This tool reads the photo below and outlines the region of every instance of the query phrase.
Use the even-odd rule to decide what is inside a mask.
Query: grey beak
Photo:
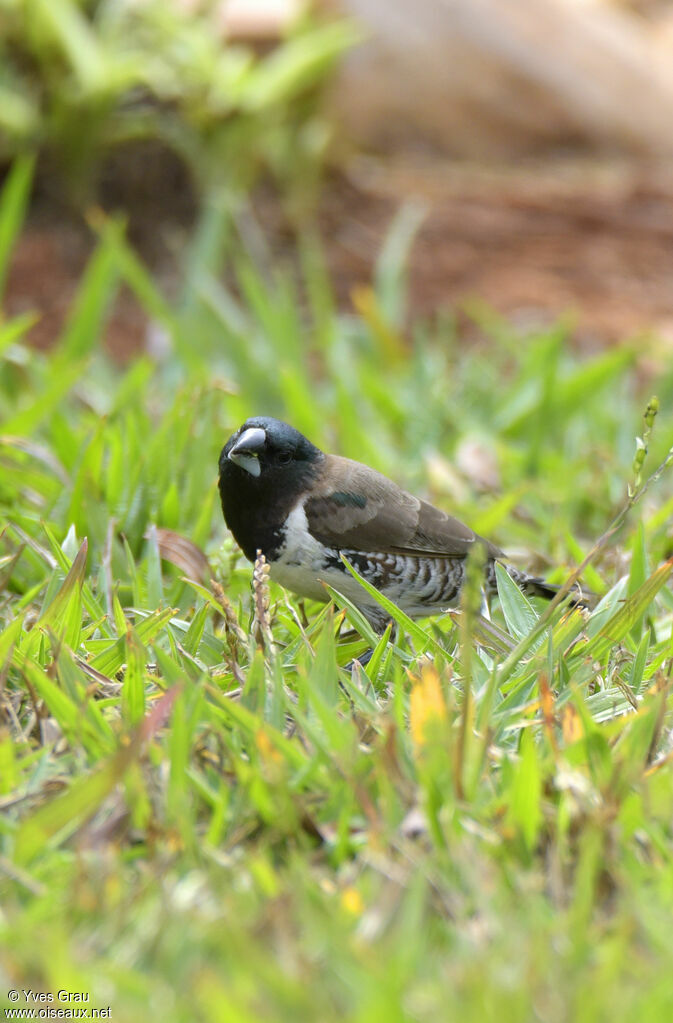
[[[243,432],[229,452],[227,458],[256,478],[260,475],[261,469],[257,455],[266,445],[266,435],[264,430],[260,428],[248,428]]]

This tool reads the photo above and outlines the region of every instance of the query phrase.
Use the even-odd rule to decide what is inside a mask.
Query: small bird
[[[379,472],[359,462],[321,451],[291,425],[268,416],[249,418],[228,440],[219,458],[219,489],[225,522],[247,558],[253,562],[260,550],[269,564],[271,577],[300,596],[325,601],[329,597],[322,583],[327,583],[353,601],[376,630],[383,631],[389,619],[386,613],[347,570],[342,555],[370,583],[413,619],[433,615],[457,604],[465,577],[467,556],[476,543],[484,546],[486,558],[483,586],[487,594],[497,592],[495,564],[500,561],[524,594],[551,599],[559,589],[504,562],[504,553],[455,518],[407,492]]]

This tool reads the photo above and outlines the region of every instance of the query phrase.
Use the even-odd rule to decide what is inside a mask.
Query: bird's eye
[[[292,460],[292,456],[291,452],[287,451],[283,451],[278,454],[277,460],[281,464],[288,464]]]

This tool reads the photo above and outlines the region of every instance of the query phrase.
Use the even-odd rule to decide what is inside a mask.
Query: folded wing
[[[316,539],[329,546],[360,551],[443,557],[466,557],[475,542],[484,543],[489,557],[497,558],[503,555],[497,547],[480,537],[458,520],[403,490],[385,476],[360,463],[336,456],[326,456],[327,464],[320,483],[314,487],[304,506],[310,532]]]

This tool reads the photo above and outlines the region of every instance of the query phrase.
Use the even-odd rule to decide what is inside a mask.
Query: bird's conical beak
[[[258,477],[261,471],[258,455],[263,449],[266,443],[266,435],[264,430],[260,428],[247,428],[238,438],[228,453],[228,459],[253,476]]]

